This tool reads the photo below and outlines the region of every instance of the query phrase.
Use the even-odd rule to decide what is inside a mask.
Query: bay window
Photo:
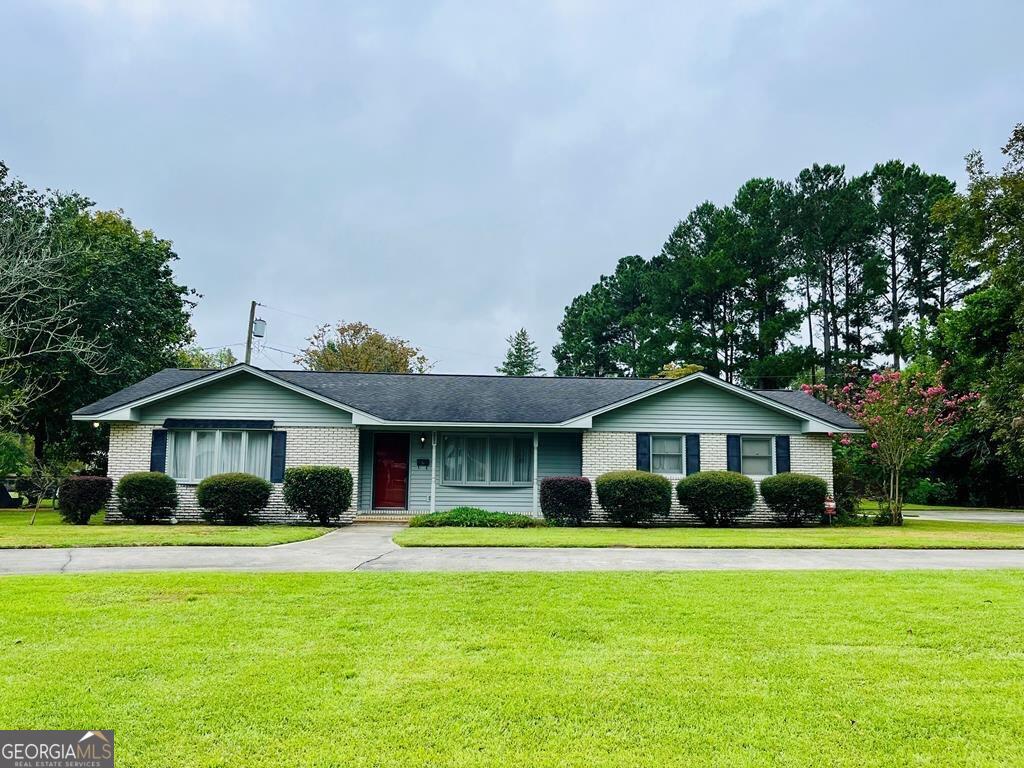
[[[442,483],[448,485],[474,485],[519,486],[531,485],[533,481],[533,436],[514,435],[478,435],[444,434],[442,441]]]
[[[211,475],[226,472],[245,472],[270,480],[271,431],[207,430],[169,430],[168,434],[167,457],[167,474],[179,482],[188,483],[198,482]]]

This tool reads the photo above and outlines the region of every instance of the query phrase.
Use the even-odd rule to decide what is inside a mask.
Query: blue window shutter
[[[650,433],[636,433],[636,451],[637,455],[636,462],[636,470],[650,471],[651,467],[650,446]]]
[[[284,478],[286,446],[286,437],[287,433],[283,431],[274,431],[272,435],[270,477],[271,482],[278,483],[283,482]]]
[[[699,434],[687,434],[685,437],[685,469],[687,475],[693,474],[700,471],[700,438]]]
[[[790,439],[788,435],[780,435],[775,437],[776,469],[776,473],[783,473],[790,472]]]
[[[152,431],[152,437],[150,463],[150,471],[155,472],[166,472],[166,464],[167,431],[162,429],[157,429]]]
[[[740,457],[741,445],[741,439],[739,435],[727,435],[727,467],[728,471],[737,472],[741,472],[741,461]]]

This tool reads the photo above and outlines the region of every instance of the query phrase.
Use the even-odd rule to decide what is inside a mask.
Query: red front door
[[[409,468],[409,433],[376,433],[374,437],[373,492],[373,509],[405,509],[407,505],[407,492]]]

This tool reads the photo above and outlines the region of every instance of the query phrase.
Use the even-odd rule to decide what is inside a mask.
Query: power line
[[[262,303],[258,303],[258,306],[275,311],[301,318],[310,320],[314,322],[322,322],[316,318],[303,314],[268,305]]]

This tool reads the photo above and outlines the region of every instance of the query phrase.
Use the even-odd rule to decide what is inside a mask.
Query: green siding
[[[683,384],[593,418],[593,429],[603,431],[658,432],[703,432],[761,434],[800,434],[802,421],[705,382],[697,381]]]
[[[167,418],[263,419],[275,421],[275,426],[329,426],[352,424],[352,414],[250,374],[240,373],[152,404],[141,409],[141,423],[161,423]]]
[[[506,488],[443,485],[438,474],[436,510],[444,510],[463,505],[480,507],[496,511],[528,513],[533,511],[533,486]],[[540,433],[538,448],[538,473],[541,478],[556,475],[580,475],[582,459],[580,432],[570,433]],[[420,433],[414,430],[411,434],[410,458],[409,511],[424,512],[430,510],[431,469],[438,472],[440,467],[422,468],[416,466],[417,459],[431,459],[431,446],[429,440],[421,449],[418,438]],[[372,432],[362,428],[360,433],[359,510],[369,510],[372,503]],[[440,444],[437,457],[440,462]],[[521,434],[523,430],[510,430]]]

